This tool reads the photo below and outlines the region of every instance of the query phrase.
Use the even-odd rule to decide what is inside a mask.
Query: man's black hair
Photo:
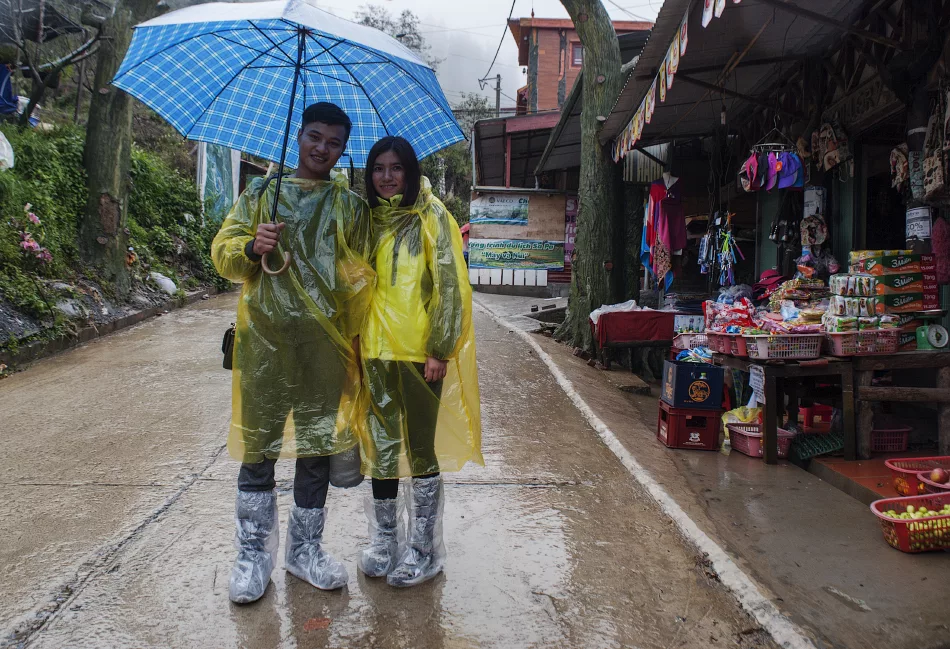
[[[332,103],[326,102],[319,102],[310,105],[304,110],[303,114],[301,127],[305,128],[307,124],[318,122],[330,125],[340,125],[344,127],[346,132],[346,140],[348,140],[352,126],[352,122],[346,113],[338,106]]]
[[[420,190],[421,180],[421,168],[416,154],[412,146],[406,139],[396,136],[385,136],[374,144],[368,155],[364,177],[367,200],[371,208],[379,206],[379,198],[373,182],[373,170],[376,160],[381,154],[392,151],[397,155],[403,167],[405,176],[405,187],[400,207],[409,207],[415,204]]]

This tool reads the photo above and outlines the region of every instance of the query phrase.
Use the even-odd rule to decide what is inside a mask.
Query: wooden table
[[[798,393],[792,382],[802,378],[828,376],[838,376],[841,383],[843,424],[845,445],[844,452],[846,460],[857,460],[855,429],[854,386],[851,359],[824,357],[811,361],[773,361],[742,358],[716,353],[713,357],[713,364],[748,372],[753,365],[761,367],[765,378],[765,404],[763,422],[764,459],[767,464],[777,464],[778,442],[777,428],[783,425],[784,396],[788,394],[790,403],[788,408],[789,420],[796,423],[798,414]]]
[[[950,455],[950,352],[932,351],[915,351],[894,354],[857,357],[852,359],[856,395],[857,427],[857,455],[859,459],[869,459],[871,454],[871,432],[873,424],[872,402],[877,401],[928,402],[938,405],[938,455]],[[887,370],[915,370],[920,369],[936,369],[936,385],[932,388],[892,386],[872,386],[873,371]]]

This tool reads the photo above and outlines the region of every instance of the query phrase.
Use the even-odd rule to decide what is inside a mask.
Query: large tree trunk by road
[[[157,0],[119,0],[113,14],[102,22],[100,43],[84,153],[84,164],[87,175],[88,201],[80,229],[80,247],[83,260],[94,268],[103,280],[112,283],[119,297],[127,295],[130,288],[130,277],[126,267],[126,257],[128,242],[127,219],[132,128],[132,97],[110,85],[130,44],[133,25],[150,17],[155,13]]]
[[[612,237],[617,208],[618,179],[608,148],[600,144],[599,133],[603,123],[597,119],[608,115],[619,92],[621,83],[621,61],[618,40],[610,19],[600,0],[562,0],[562,4],[570,14],[584,49],[583,76],[584,107],[581,117],[581,159],[577,232],[575,244],[576,260],[574,265],[567,317],[556,333],[558,339],[589,350],[593,347],[588,315],[596,308],[612,301],[611,272],[622,272],[620,260],[614,258]]]

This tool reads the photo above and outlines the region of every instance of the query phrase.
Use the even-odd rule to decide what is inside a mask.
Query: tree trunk
[[[130,277],[126,267],[128,240],[127,219],[132,131],[132,97],[110,85],[130,44],[133,25],[146,19],[155,11],[157,0],[119,0],[114,13],[103,22],[94,83],[95,90],[91,101],[84,154],[88,194],[87,206],[80,228],[80,249],[83,260],[99,273],[100,278],[112,284],[119,298],[128,295],[130,288]]]
[[[602,124],[598,116],[607,117],[618,94],[621,83],[621,61],[618,40],[610,19],[600,0],[560,0],[572,19],[584,49],[583,76],[584,107],[581,117],[581,159],[577,232],[575,244],[576,260],[574,265],[567,317],[556,333],[557,338],[575,346],[592,351],[592,338],[589,321],[591,311],[611,301],[611,272],[622,272],[622,261],[614,258],[612,235],[616,222],[618,181],[608,146],[600,145],[599,135]]]

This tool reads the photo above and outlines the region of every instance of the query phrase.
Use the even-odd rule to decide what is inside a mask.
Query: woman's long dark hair
[[[373,169],[379,155],[391,151],[397,155],[403,167],[405,175],[405,188],[400,206],[407,207],[415,204],[420,190],[421,176],[421,168],[415,152],[411,144],[404,138],[397,136],[386,136],[375,143],[368,155],[364,177],[367,201],[371,208],[379,206],[379,198],[373,182]]]

